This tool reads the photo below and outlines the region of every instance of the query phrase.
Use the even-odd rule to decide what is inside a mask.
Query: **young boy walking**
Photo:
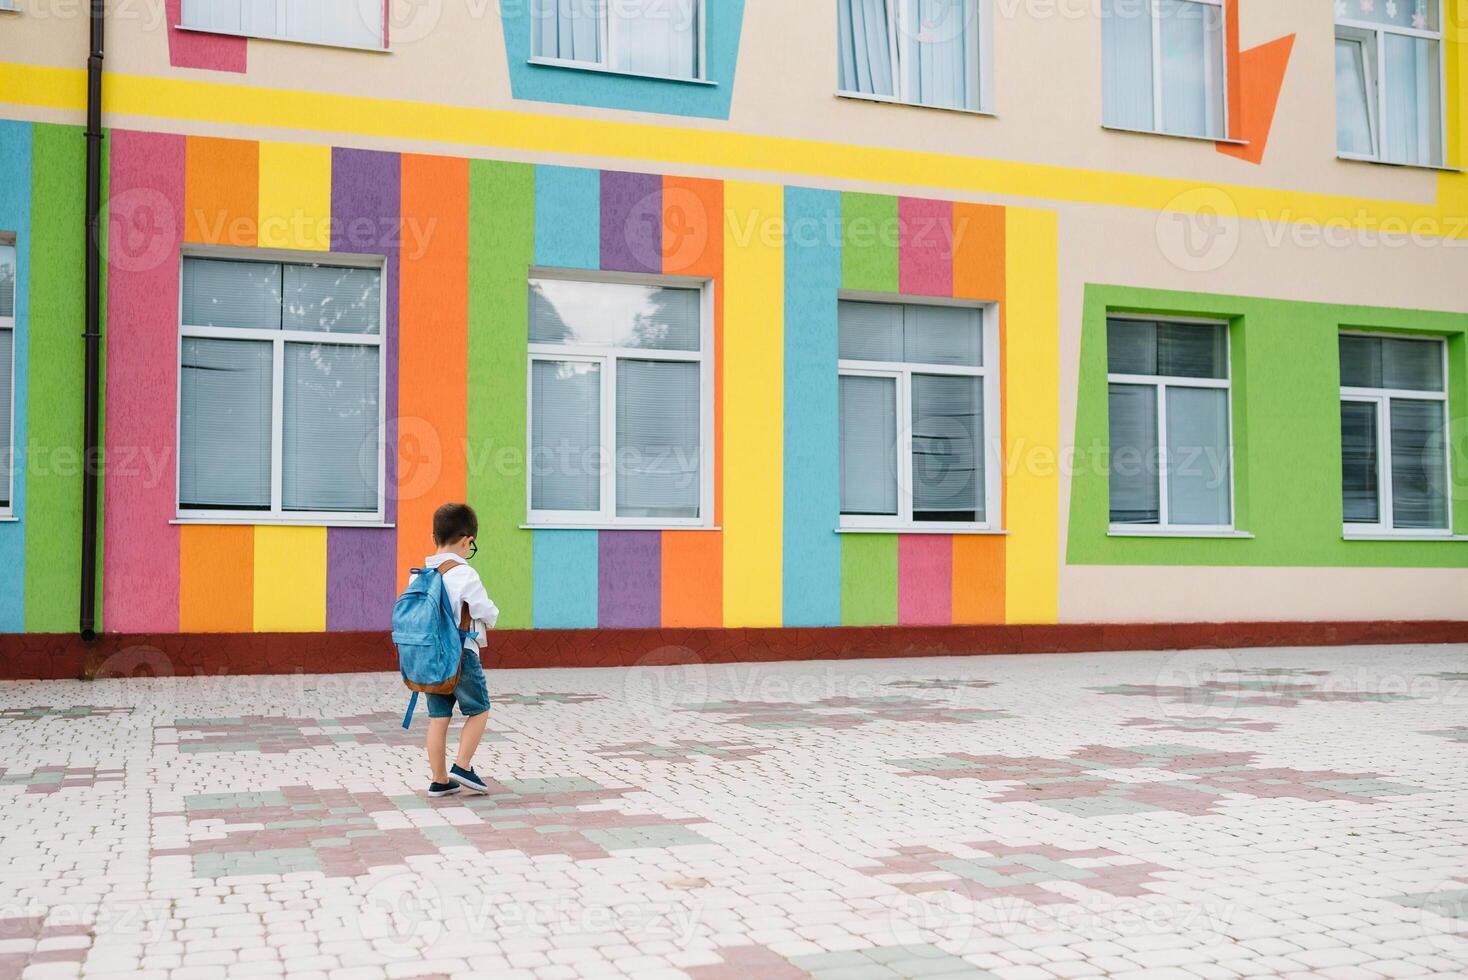
[[[448,568],[442,572],[444,588],[454,610],[468,610],[471,635],[464,639],[459,680],[452,694],[427,694],[430,723],[426,743],[432,775],[428,796],[441,797],[458,793],[461,787],[477,793],[488,793],[488,787],[475,772],[472,763],[487,724],[489,701],[479,650],[486,645],[485,633],[495,626],[500,611],[487,594],[478,572],[467,563],[477,552],[477,515],[464,503],[448,503],[438,508],[433,517],[433,538],[438,551],[424,560],[427,569]],[[455,704],[465,719],[454,766],[447,767],[447,732]]]

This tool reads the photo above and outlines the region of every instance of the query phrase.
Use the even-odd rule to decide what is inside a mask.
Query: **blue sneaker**
[[[461,791],[459,785],[453,782],[440,783],[432,782],[428,790],[428,796],[431,798],[438,798],[456,794]]]
[[[449,779],[459,786],[474,792],[482,794],[489,794],[489,787],[477,776],[472,767],[466,770],[455,764],[449,772]]]

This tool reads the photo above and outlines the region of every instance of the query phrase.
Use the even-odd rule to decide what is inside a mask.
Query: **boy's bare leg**
[[[446,751],[447,734],[450,722],[450,718],[430,718],[427,737],[427,748],[432,774],[433,782],[441,784],[448,782]],[[481,733],[483,729],[482,723],[480,729]]]
[[[471,769],[473,758],[486,728],[489,713],[486,711],[465,720],[459,743],[456,764],[462,769]]]

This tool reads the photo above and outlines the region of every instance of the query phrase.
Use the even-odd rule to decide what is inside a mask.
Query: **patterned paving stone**
[[[1283,676],[1301,676],[1293,673],[1283,675],[1267,674],[1263,680],[1206,680],[1191,685],[1171,684],[1125,684],[1089,688],[1097,693],[1135,697],[1147,697],[1170,703],[1197,706],[1232,708],[1273,707],[1294,707],[1304,702],[1330,702],[1353,703],[1371,702],[1388,703],[1415,700],[1414,696],[1392,692],[1329,688],[1312,681],[1285,681],[1274,679]]]
[[[888,761],[913,776],[1019,783],[993,797],[999,802],[1034,802],[1085,817],[1166,809],[1199,817],[1216,811],[1226,795],[1240,794],[1262,799],[1289,798],[1312,801],[1343,800],[1372,804],[1380,798],[1431,792],[1428,788],[1390,782],[1372,774],[1254,766],[1257,753],[1212,751],[1183,745],[1153,745],[1116,748],[1092,745],[1063,758],[952,755],[944,757]]]
[[[401,728],[402,714],[391,712],[377,712],[354,717],[309,719],[254,716],[199,719],[176,719],[167,727],[175,732],[179,752],[184,754],[222,752],[256,752],[271,754],[338,745],[372,745],[419,746],[422,741],[421,733]],[[502,741],[504,736],[490,731],[485,738],[490,741]]]
[[[1010,845],[992,841],[976,841],[950,852],[919,845],[899,848],[895,856],[882,859],[880,866],[865,872],[914,895],[936,891],[954,892],[975,901],[991,898],[1016,898],[1040,905],[1076,902],[1074,898],[1044,886],[1058,882],[1073,882],[1120,897],[1150,894],[1143,886],[1157,873],[1168,869],[1102,848],[1073,851],[1046,845]]]
[[[718,720],[755,729],[850,729],[881,721],[950,724],[965,724],[1014,717],[1005,711],[956,706],[940,701],[901,696],[850,697],[837,696],[807,702],[763,701],[714,702],[701,705],[679,705],[680,709],[719,716]]]
[[[768,747],[746,742],[722,741],[679,740],[666,744],[647,742],[636,742],[602,747],[596,750],[596,754],[605,758],[645,762],[692,763],[700,759],[727,761],[753,758],[768,751]]]
[[[491,737],[474,760],[491,793],[428,799],[423,711],[402,731],[402,684],[394,674],[281,678],[173,677],[0,685],[0,977],[308,978],[493,977],[497,980],[969,977],[1029,978],[1468,977],[1468,762],[1463,755],[1468,647],[1411,647],[962,658],[502,672],[491,667]]]
[[[1468,742],[1468,726],[1457,726],[1447,729],[1427,731],[1421,732],[1421,734],[1439,737],[1455,741]]]
[[[1135,727],[1150,731],[1179,732],[1238,733],[1254,731],[1259,732],[1271,732],[1278,728],[1278,723],[1237,718],[1181,717],[1170,716],[1165,718],[1136,717],[1128,719],[1122,724],[1126,727]]]
[[[131,707],[103,707],[87,705],[56,707],[48,705],[0,709],[0,722],[33,721],[52,719],[72,719],[110,716],[120,714],[130,714],[135,710]]]

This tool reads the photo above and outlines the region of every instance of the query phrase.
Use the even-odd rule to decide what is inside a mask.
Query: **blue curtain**
[[[895,93],[891,50],[890,23],[886,0],[838,0],[838,18],[840,53],[840,90],[892,97]]]

